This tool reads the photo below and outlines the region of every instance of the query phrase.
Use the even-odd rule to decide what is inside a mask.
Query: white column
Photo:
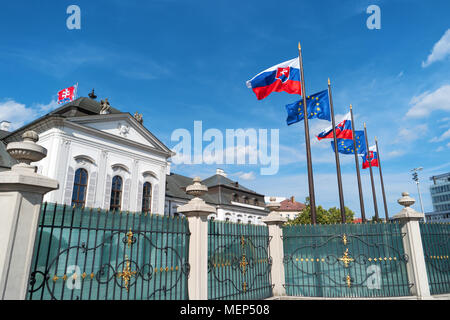
[[[270,254],[272,258],[271,277],[274,286],[273,289],[273,296],[286,296],[286,291],[283,285],[285,282],[285,273],[283,260],[284,258],[282,234],[282,224],[288,220],[281,216],[276,210],[280,207],[279,203],[275,202],[275,198],[272,197],[267,205],[271,212],[261,220],[268,226],[269,231],[269,235],[271,238],[269,245]]]
[[[58,189],[58,181],[43,176],[36,173],[36,167],[29,164],[33,162],[37,162],[46,156],[46,149],[36,144],[39,135],[32,131],[27,131],[23,135],[24,142],[16,142],[8,144],[7,151],[20,163],[13,166],[11,170],[0,173],[0,217],[0,300],[21,300],[25,299],[33,253],[36,232],[42,199],[44,194],[50,191]]]
[[[420,230],[419,221],[424,218],[424,214],[417,212],[413,209],[409,207],[416,202],[414,199],[410,197],[408,192],[403,192],[402,197],[397,202],[404,207],[399,213],[393,216],[393,219],[398,220],[402,224],[401,231],[406,234],[403,240],[404,249],[409,259],[407,264],[408,280],[415,285],[412,286],[412,293],[420,299],[431,299],[428,280]]]
[[[196,196],[185,205],[178,207],[177,212],[185,215],[188,219],[190,235],[189,248],[189,257],[190,271],[188,281],[188,294],[190,300],[207,300],[208,294],[207,290],[208,270],[208,226],[207,215],[217,212],[214,207],[206,204],[199,196],[203,195],[208,190],[206,186],[200,184],[200,178],[196,177],[194,180],[194,184],[187,187],[186,193]]]

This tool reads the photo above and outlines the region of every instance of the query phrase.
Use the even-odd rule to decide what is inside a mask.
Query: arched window
[[[73,190],[72,197],[72,206],[81,207],[83,207],[85,204],[86,195],[88,179],[88,173],[86,169],[80,168],[76,170],[75,175]]]
[[[118,210],[118,212],[121,208],[121,202],[122,188],[123,182],[121,177],[119,176],[114,176],[112,180],[111,196],[110,205],[110,210],[114,211]]]
[[[142,212],[151,212],[151,208],[152,192],[152,187],[151,183],[147,182],[145,182],[143,186],[142,206]]]

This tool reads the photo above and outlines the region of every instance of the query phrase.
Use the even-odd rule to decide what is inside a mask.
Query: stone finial
[[[201,184],[201,180],[199,177],[195,177],[192,184],[186,187],[186,193],[195,197],[186,204],[182,206],[178,207],[177,212],[182,213],[187,216],[197,215],[205,218],[211,213],[216,213],[216,208],[212,206],[207,204],[204,200],[199,197],[203,195],[208,191],[207,186]]]
[[[408,192],[403,192],[401,198],[396,201],[400,204],[400,205],[404,207],[401,211],[392,217],[395,220],[401,220],[405,221],[420,220],[424,218],[424,214],[422,213],[416,212],[413,208],[409,207],[411,206],[415,203],[415,199],[411,197],[410,197]]]
[[[205,194],[208,190],[207,186],[201,184],[201,180],[199,177],[195,177],[193,180],[193,184],[186,187],[186,193],[195,197],[199,197]]]
[[[276,198],[274,197],[270,197],[270,201],[266,206],[271,212],[273,211],[277,211],[280,207],[281,206],[279,202],[276,202]]]
[[[262,223],[263,222],[268,225],[281,225],[286,222],[288,222],[286,218],[281,216],[281,215],[278,211],[281,205],[277,202],[275,197],[271,197],[269,203],[265,205],[270,211],[270,212],[267,216],[262,219]]]
[[[47,150],[43,147],[35,143],[39,140],[38,134],[34,131],[27,131],[22,135],[23,141],[21,142],[12,142],[7,145],[6,150],[12,157],[18,161],[18,164],[14,165],[11,169],[23,168],[36,170],[36,166],[31,166],[30,163],[39,161],[44,158],[47,154]]]
[[[411,197],[410,197],[408,192],[403,192],[401,198],[396,201],[401,205],[405,207],[409,207],[415,203],[415,199]]]

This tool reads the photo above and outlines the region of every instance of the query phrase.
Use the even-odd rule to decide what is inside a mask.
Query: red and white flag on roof
[[[61,104],[73,101],[75,99],[77,91],[78,84],[75,84],[75,85],[64,89],[58,92],[58,101],[57,99],[58,104]]]

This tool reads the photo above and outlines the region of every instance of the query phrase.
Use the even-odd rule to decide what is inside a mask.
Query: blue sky
[[[354,105],[357,130],[366,122],[370,144],[378,137],[390,216],[402,209],[396,202],[403,191],[409,191],[418,202],[417,189],[411,178],[410,169],[421,166],[422,194],[426,211],[433,210],[428,189],[430,176],[450,171],[450,27],[448,16],[450,5],[448,1],[365,0],[323,1],[179,1],[175,0],[123,1],[18,1],[2,3],[0,14],[0,120],[8,120],[17,127],[54,108],[57,90],[79,82],[79,95],[86,96],[93,87],[100,99],[108,97],[112,106],[123,111],[143,113],[145,125],[167,145],[172,148],[176,143],[169,138],[176,128],[192,130],[195,119],[203,121],[203,129],[216,128],[220,130],[244,128],[280,129],[280,170],[276,176],[260,176],[258,165],[173,165],[173,171],[191,176],[207,177],[215,172],[216,167],[222,167],[232,178],[261,193],[288,197],[292,195],[302,201],[308,193],[303,123],[287,127],[285,105],[299,98],[285,93],[275,93],[259,102],[244,82],[268,67],[297,56],[297,42],[302,42],[307,93],[313,93],[326,88],[327,78],[331,78],[335,110],[338,115],[347,113],[349,104]],[[334,158],[328,141],[312,142],[312,155],[317,203],[327,208],[338,204]],[[353,156],[341,155],[345,198],[345,203],[360,216]],[[81,7],[81,30],[69,30],[66,26],[66,9],[71,3]],[[366,8],[373,3],[381,8],[381,30],[368,30]],[[368,170],[363,170],[362,174],[367,216],[372,216],[373,207]],[[378,171],[375,170],[379,215],[384,216]],[[311,120],[310,127],[312,136],[329,124],[320,120]]]

